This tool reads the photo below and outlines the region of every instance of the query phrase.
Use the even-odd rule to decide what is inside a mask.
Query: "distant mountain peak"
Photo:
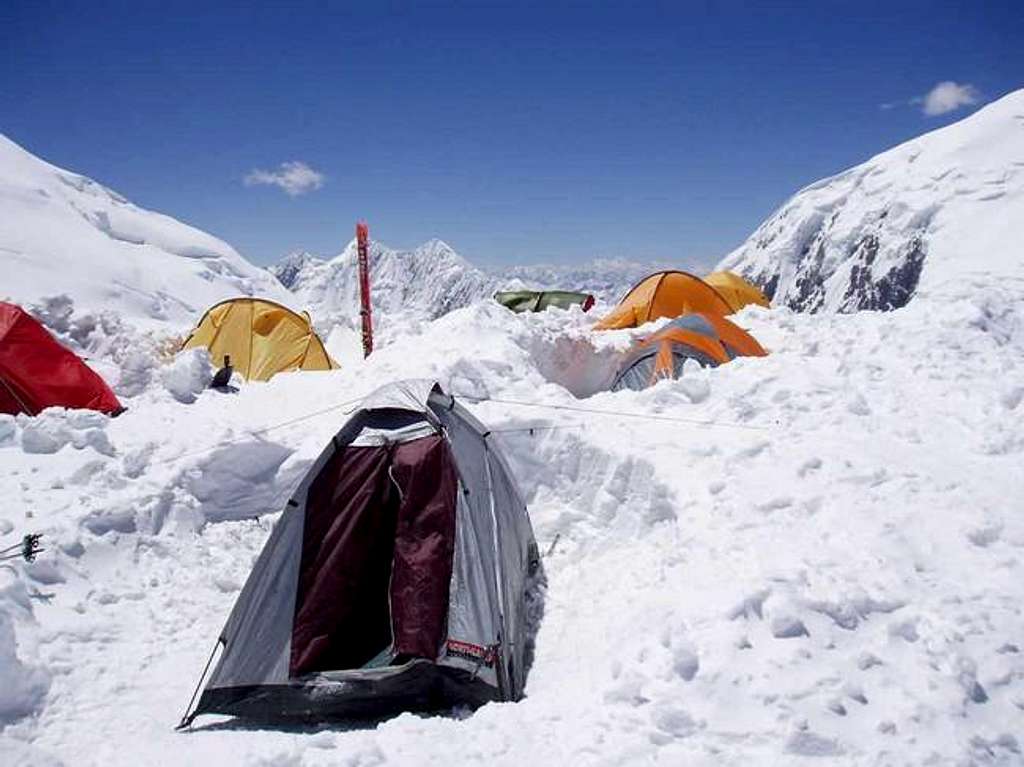
[[[295,250],[285,255],[281,260],[266,269],[286,288],[290,289],[303,269],[315,264],[323,263],[323,259],[307,251],[301,250]]]
[[[479,300],[485,299],[502,289],[567,289],[591,293],[607,303],[614,303],[636,282],[659,267],[620,259],[600,259],[573,265],[533,265],[483,269],[471,264],[444,240],[433,238],[410,250],[391,249],[377,240],[370,240],[371,295],[377,324],[385,325],[400,320],[430,320]],[[290,253],[269,270],[296,294],[298,303],[308,307],[327,324],[334,322],[353,324],[359,314],[358,271],[356,243],[353,239],[334,258],[323,260],[302,251]]]

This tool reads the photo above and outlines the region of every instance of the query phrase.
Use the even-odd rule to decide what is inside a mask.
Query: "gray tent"
[[[368,716],[406,709],[425,709],[521,698],[529,665],[543,579],[528,513],[507,465],[484,427],[433,381],[407,381],[377,389],[342,427],[299,484],[258,559],[218,640],[223,651],[194,711],[183,723],[204,712],[268,719]]]

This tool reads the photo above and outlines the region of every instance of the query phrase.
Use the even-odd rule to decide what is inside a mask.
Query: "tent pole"
[[[181,721],[175,728],[176,731],[180,731],[189,727],[197,714],[194,712],[190,713],[200,690],[206,677],[215,654],[219,646],[225,642],[224,637],[219,637],[207,660],[200,678],[189,702]]]

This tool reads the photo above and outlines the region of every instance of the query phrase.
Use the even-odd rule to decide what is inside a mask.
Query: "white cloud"
[[[945,81],[937,84],[929,92],[919,99],[915,99],[913,103],[920,103],[924,114],[930,116],[942,115],[965,106],[976,104],[980,97],[978,90],[971,84],[961,84],[951,81]]]
[[[254,169],[245,177],[244,181],[247,186],[262,185],[270,185],[279,187],[290,196],[298,196],[322,187],[326,177],[305,163],[300,161],[282,162],[277,170],[271,171],[259,169]]]

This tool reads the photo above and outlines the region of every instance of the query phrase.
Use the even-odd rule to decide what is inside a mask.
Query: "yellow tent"
[[[770,307],[770,302],[760,289],[739,275],[728,271],[712,272],[704,278],[705,282],[713,287],[730,305],[732,312],[735,312],[750,304],[766,307]]]
[[[182,349],[207,347],[215,364],[220,365],[225,355],[230,356],[232,366],[248,380],[266,381],[277,373],[292,370],[330,370],[338,367],[327,353],[322,342],[313,329],[307,314],[300,315],[281,305],[269,300],[256,298],[237,298],[221,302],[210,308],[183,344]]]
[[[616,329],[640,326],[649,321],[663,317],[676,317],[689,313],[704,313],[722,316],[730,314],[733,310],[727,300],[712,287],[694,275],[679,271],[665,271],[650,275],[631,289],[612,312],[595,325],[595,329]]]

